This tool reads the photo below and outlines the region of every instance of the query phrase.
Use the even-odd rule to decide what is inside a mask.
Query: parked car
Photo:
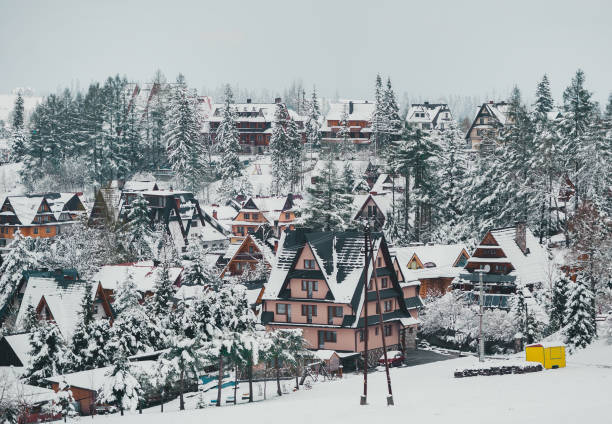
[[[389,366],[401,366],[403,363],[405,359],[404,354],[400,351],[388,351],[387,354],[387,362]],[[379,365],[384,365],[385,363],[385,359],[384,355],[380,357],[379,361]]]
[[[97,405],[95,409],[95,414],[98,415],[104,415],[114,413],[118,411],[118,410],[115,406],[109,405]]]

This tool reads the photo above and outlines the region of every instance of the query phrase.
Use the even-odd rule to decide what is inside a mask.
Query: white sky
[[[522,1],[428,0],[411,1],[293,1],[271,0],[249,1],[156,1],[90,1],[0,0],[0,92],[7,92],[16,87],[30,86],[41,95],[78,82],[83,89],[90,82],[118,73],[137,81],[148,81],[158,67],[172,80],[182,71],[193,88],[214,87],[227,82],[255,90],[281,91],[296,79],[301,79],[307,88],[315,84],[322,95],[371,99],[376,72],[391,76],[397,92],[432,98],[447,94],[483,96],[506,95],[514,84],[518,84],[529,100],[542,73],[549,73],[556,100],[560,100],[562,91],[579,66],[586,72],[588,88],[595,92],[595,98],[603,104],[612,90],[612,2],[591,0]]]

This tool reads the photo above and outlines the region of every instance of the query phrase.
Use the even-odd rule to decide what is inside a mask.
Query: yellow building
[[[565,353],[565,346],[561,343],[540,343],[526,346],[526,361],[531,362],[538,362],[542,364],[545,369],[549,369],[562,368],[566,366]]]

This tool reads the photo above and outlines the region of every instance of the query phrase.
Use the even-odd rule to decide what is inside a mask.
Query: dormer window
[[[313,259],[305,259],[304,262],[304,268],[307,269],[315,269],[315,260]]]

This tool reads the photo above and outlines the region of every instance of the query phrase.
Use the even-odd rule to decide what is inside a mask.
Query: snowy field
[[[570,423],[577,422],[590,423],[609,422],[609,410],[611,403],[612,371],[612,347],[600,340],[588,349],[568,358],[566,368],[528,374],[463,378],[455,379],[452,375],[456,368],[468,367],[478,361],[472,357],[454,359],[406,368],[394,368],[391,372],[396,407],[386,407],[386,383],[384,370],[369,374],[369,406],[359,406],[359,399],[363,388],[361,375],[350,374],[342,380],[314,384],[312,390],[303,390],[265,401],[198,410],[176,411],[178,402],[169,403],[164,414],[159,414],[159,406],[145,411],[142,416],[131,412],[125,418],[118,415],[98,416],[94,421],[101,423],[144,423],[151,424],[173,422],[184,424],[208,422],[236,423],[240,422],[267,423],[289,422],[293,424],[310,423],[375,423],[383,420],[391,422],[456,423]],[[188,399],[187,408],[194,408],[196,396]],[[275,385],[268,383],[268,393],[274,393]]]

